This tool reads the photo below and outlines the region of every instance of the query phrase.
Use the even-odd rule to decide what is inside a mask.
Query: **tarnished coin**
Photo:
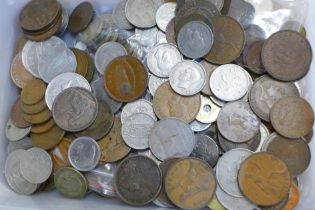
[[[233,64],[226,64],[216,68],[216,69],[212,74],[210,78],[210,86],[211,90],[215,96],[222,100],[227,101],[233,101],[237,100],[241,98],[245,95],[248,90],[249,86],[249,82],[248,77],[244,69],[241,67],[237,65]]]
[[[52,160],[49,154],[44,150],[40,148],[33,147],[33,148],[27,150],[24,156],[24,157],[20,162],[20,170],[22,175],[25,179],[31,183],[38,184],[42,183],[47,180],[50,176],[52,172],[53,166]]]
[[[152,103],[144,99],[139,99],[139,100],[126,104],[122,110],[121,115],[121,122],[124,124],[130,116],[135,114],[140,113],[146,114],[148,115],[156,121],[156,117],[153,110]]]
[[[255,152],[261,152],[263,151],[262,148],[265,143],[268,139],[270,135],[270,132],[266,125],[265,125],[262,123],[261,122],[260,129],[260,142],[258,147]]]
[[[190,125],[191,129],[195,132],[201,132],[207,130],[211,125],[211,123],[202,123],[196,120],[195,120],[191,122]]]
[[[121,0],[114,8],[112,12],[112,17],[114,24],[120,28],[120,29],[127,30],[133,29],[135,27],[127,20],[126,16],[125,9],[127,1],[128,0]]]
[[[296,184],[294,183],[292,183],[290,189],[289,197],[287,202],[286,203],[283,207],[282,210],[289,210],[293,209],[298,205],[300,198],[300,193],[298,188]]]
[[[213,94],[210,88],[210,78],[214,70],[220,66],[215,65],[210,63],[205,60],[203,60],[199,63],[202,65],[206,72],[206,79],[205,79],[206,81],[204,87],[201,91],[201,93],[208,95],[213,95]]]
[[[274,104],[280,99],[287,96],[299,96],[299,92],[296,86],[292,83],[288,83],[275,80],[266,75],[264,75],[256,80],[253,85],[250,91],[249,98],[249,102],[252,109],[259,117],[265,121],[270,122],[270,117],[269,113]]]
[[[49,151],[49,153],[52,159],[53,163],[53,172],[55,172],[61,168],[69,166],[71,166],[71,165],[68,158],[68,150],[71,143],[71,140],[65,137],[61,139],[61,141],[53,150]]]
[[[147,56],[147,64],[149,68],[152,73],[159,77],[169,77],[170,73],[174,70],[172,68],[177,64],[183,60],[182,54],[178,51],[177,47],[171,44],[166,43],[162,43],[157,45],[149,51],[148,55]]]
[[[151,151],[152,150],[148,149],[146,150],[138,150],[136,154],[141,155],[148,157],[153,160],[156,164],[160,165],[162,162],[163,161],[158,160]]]
[[[32,124],[27,121],[23,118],[23,114],[24,114],[22,109],[21,108],[21,100],[19,96],[18,98],[14,104],[13,105],[11,109],[10,116],[11,121],[16,127],[23,128],[27,128],[31,126]]]
[[[166,175],[165,180],[165,188],[167,195],[172,202],[177,206],[183,209],[200,209],[206,207],[211,200],[216,190],[217,183],[211,167],[205,162],[199,159],[195,158],[186,158],[181,160],[177,161],[171,166]]]
[[[97,116],[98,112],[98,106],[97,99],[87,90],[83,88],[79,87],[72,87],[65,90],[59,94],[56,98],[52,107],[52,111],[54,119],[57,125],[61,128],[67,131],[74,132],[82,131],[90,126],[95,120]]]
[[[167,118],[161,120],[155,124],[154,128],[153,128],[149,137],[149,145],[152,152],[158,159],[163,161],[168,158],[173,157],[186,157],[190,155],[195,145],[195,138],[194,134],[189,125],[185,122],[175,118]]]
[[[166,31],[165,31],[167,43],[168,43],[172,44],[177,45],[176,37],[175,32],[175,18],[173,18],[168,24],[166,28]]]
[[[64,167],[60,169],[54,174],[54,181],[56,188],[63,196],[71,198],[81,198],[85,196],[87,189],[87,181],[86,179],[80,172],[73,168],[69,167]]]
[[[105,88],[108,94],[114,99],[121,102],[129,102],[134,100],[140,97],[144,92],[147,87],[148,83],[148,73],[145,66],[143,65],[141,61],[134,57],[130,56],[122,56],[114,59],[107,67],[104,76],[104,82]]]
[[[42,81],[38,79],[33,79],[35,80],[32,80],[27,83],[22,90],[21,95],[21,99],[22,103],[29,105],[32,105],[37,103],[41,101],[44,97],[46,88],[46,84]]]
[[[241,25],[234,19],[230,17],[226,16],[217,16],[212,18],[213,29],[214,33],[214,41],[213,46],[210,51],[208,55],[204,56],[206,60],[212,63],[219,64],[224,64],[232,62],[235,59],[240,56],[244,46],[245,42],[245,38],[244,31]]]
[[[68,152],[68,158],[70,162],[73,167],[80,171],[89,171],[93,169],[98,165],[100,158],[101,153],[100,148],[96,141],[93,139],[89,137],[80,137],[76,139],[70,144],[70,146]]]
[[[245,36],[246,46],[249,46],[254,43],[260,41],[264,41],[266,38],[266,32],[259,26],[255,24],[251,24],[246,28],[245,32]]]
[[[91,45],[96,38],[100,35],[104,27],[105,23],[105,21],[99,16],[95,16],[92,21],[85,30],[79,33],[78,36],[79,40],[85,44],[87,45]]]
[[[198,63],[194,61],[188,60],[184,60],[175,65],[172,69],[170,73],[170,84],[173,90],[179,94],[185,96],[191,96],[196,94],[202,90],[205,84],[206,77],[206,73],[203,67]]]
[[[48,121],[50,118],[51,120],[52,115],[51,111],[47,108],[44,109],[44,110],[36,114],[32,114],[32,115],[24,113],[23,116],[24,119],[28,122],[32,124],[41,124]]]
[[[246,1],[242,0],[234,0],[230,1],[228,13],[227,15],[234,18],[236,20],[245,28],[247,28],[253,21],[255,17],[255,10],[254,6]]]
[[[22,54],[20,51],[14,58],[11,65],[10,72],[11,78],[15,85],[16,85],[20,88],[23,88],[26,84],[28,82],[34,79],[34,77],[27,71],[22,62]]]
[[[214,195],[214,196],[208,205],[208,208],[216,210],[226,210],[224,206],[221,204],[216,195]],[[218,191],[218,190],[219,189],[215,190]]]
[[[158,166],[154,161],[147,157],[135,155],[136,156],[131,156],[123,160],[119,165],[115,174],[115,186],[116,192],[121,200],[128,204],[136,206],[142,206],[147,204],[155,199],[158,195],[161,189],[162,185],[162,175],[160,170]]]
[[[55,125],[49,130],[43,133],[38,134],[34,133],[31,133],[31,141],[33,146],[36,147],[38,147],[47,150],[54,148],[57,144],[58,145],[65,134],[65,131],[61,129],[57,126]]]
[[[265,72],[265,70],[262,64],[261,57],[261,53],[264,42],[260,41],[259,41],[251,44],[246,51],[246,54],[244,50],[243,55],[243,60],[246,67],[253,72],[257,74],[264,74]]]
[[[15,43],[14,54],[15,56],[20,53],[21,53],[27,41],[28,41],[24,35],[23,33],[16,41]]]
[[[46,102],[44,98],[42,100],[37,103],[32,105],[28,105],[23,103],[20,104],[21,108],[22,109],[24,113],[29,114],[36,114],[41,112],[46,108],[47,108]]]
[[[260,120],[252,111],[248,103],[241,101],[235,101],[237,102],[232,102],[225,105],[221,110],[218,116],[217,122],[218,128],[221,134],[227,139],[236,143],[240,143],[248,141],[254,137],[259,131],[260,124]]]
[[[261,138],[261,134],[259,131],[253,138],[246,142],[242,143],[237,143],[230,141],[222,136],[222,134],[218,133],[218,141],[221,148],[226,152],[230,150],[240,148],[247,149],[254,152],[256,151],[260,151],[259,148],[262,142]]]
[[[273,106],[270,112],[270,120],[275,130],[280,134],[288,138],[299,138],[305,136],[310,133],[314,124],[314,112],[310,104],[304,99],[300,97],[292,96],[287,96],[277,101]]]
[[[151,75],[149,79],[148,87],[151,94],[153,97],[155,94],[155,93],[157,90],[163,83],[168,81],[168,79],[167,78],[163,78],[157,77],[153,75]]]
[[[205,96],[201,96],[201,104],[199,112],[197,116],[196,115],[196,120],[203,123],[212,123],[216,121],[221,108],[212,102],[211,99]]]
[[[155,17],[157,25],[160,29],[161,30],[164,32],[166,31],[166,28],[168,24],[175,16],[176,3],[172,2],[168,2],[170,3],[165,3],[160,6],[157,11]]]
[[[24,137],[24,138],[18,141],[9,141],[8,143],[7,150],[7,154],[9,154],[16,150],[21,149],[25,150],[29,149],[33,147],[31,143],[31,139],[28,137]]]
[[[27,136],[30,132],[31,131],[31,127],[23,128],[19,128],[14,125],[11,119],[9,119],[6,125],[5,131],[6,135],[7,138],[11,141],[18,141],[22,139]]]
[[[284,199],[287,195],[289,191],[291,183],[291,176],[285,163],[274,155],[267,153],[257,153],[252,155],[244,161],[240,168],[238,175],[238,181],[240,189],[247,199],[254,203],[258,205],[267,206],[275,205]]]
[[[83,2],[78,5],[74,9],[71,14],[69,18],[69,23],[68,28],[71,33],[77,33],[82,31],[88,27],[94,16],[94,12],[93,5],[89,2]]]

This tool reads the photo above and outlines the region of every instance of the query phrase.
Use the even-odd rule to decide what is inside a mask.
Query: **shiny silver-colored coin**
[[[278,134],[274,132],[272,133],[268,136],[268,137],[263,143],[261,148],[261,152],[267,152],[267,149],[270,143],[274,138],[278,136]]]
[[[18,141],[22,139],[27,136],[30,132],[31,131],[31,127],[23,128],[19,128],[14,125],[11,120],[12,119],[9,119],[6,125],[5,132],[7,138],[11,141]]]
[[[55,99],[62,91],[71,87],[81,87],[86,89],[91,92],[91,87],[88,81],[82,76],[76,73],[72,73],[68,72],[69,73],[64,73],[59,75],[52,80],[48,85],[45,94],[45,100],[48,108],[51,110]]]
[[[216,175],[218,182],[218,183],[225,192],[232,196],[237,197],[243,197],[243,195],[239,189],[237,177],[238,177],[238,172],[241,165],[246,158],[253,154],[253,152],[249,150],[240,148],[236,149],[234,149],[227,152],[223,154],[223,155],[219,160],[216,167]]]
[[[23,48],[22,53],[22,62],[27,71],[37,78],[41,78],[40,77],[38,70],[38,60],[37,51],[39,50],[40,46],[39,42],[36,42],[28,40]]]
[[[150,116],[146,114],[142,113],[137,113],[128,117],[125,123],[122,124],[122,131],[121,129],[122,136],[126,144],[130,147],[137,150],[146,149],[149,147],[149,135],[151,131],[155,124],[155,120]]]
[[[258,134],[260,125],[261,122],[259,118],[253,113],[248,103],[243,101],[235,101],[237,102],[232,102],[225,105],[221,110],[218,116],[217,122],[218,128],[221,134],[226,138],[231,141],[236,143],[240,143],[248,141]]]
[[[157,164],[158,164],[159,166],[162,161],[158,160],[152,153],[150,149],[146,149],[148,150],[140,150],[136,153],[139,155],[142,155],[150,158]]]
[[[201,106],[198,114],[195,119],[202,123],[212,123],[216,121],[219,113],[221,109],[219,106],[212,102],[210,98],[202,95],[201,98]]]
[[[174,2],[168,2],[170,3],[166,3],[160,6],[157,11],[155,17],[157,25],[160,29],[161,30],[164,32],[166,31],[166,28],[168,24],[175,16],[176,3]]]
[[[211,123],[202,123],[196,120],[195,120],[191,122],[190,125],[191,129],[195,132],[201,132],[207,130],[211,125]]]
[[[125,8],[127,1],[128,0],[121,0],[114,8],[112,12],[112,17],[114,24],[120,28],[120,29],[127,30],[133,29],[134,27],[127,19],[126,17]]]
[[[180,53],[175,45],[166,43],[162,43],[157,45],[149,51],[148,55],[147,56],[147,64],[149,68],[152,73],[159,77],[169,77],[170,74],[173,69],[172,68],[177,64],[183,60],[181,53]]]
[[[38,186],[37,184],[34,184],[27,181],[22,175],[20,171],[20,163],[24,158],[26,155],[26,151],[21,149],[18,149],[9,154],[9,155],[6,160],[5,164],[4,173],[6,180],[11,189],[15,192],[22,195],[30,195],[34,193],[37,190]]]
[[[234,1],[230,1],[230,3],[228,13],[227,15],[234,18],[236,20],[245,28],[247,28],[253,21],[255,17],[255,9],[253,5],[243,0],[232,0]]]
[[[22,175],[25,179],[31,183],[38,184],[42,183],[48,179],[51,175],[53,168],[53,163],[51,157],[48,152],[40,148],[33,147],[33,148],[27,150],[25,154],[23,159],[20,162],[20,170]]]
[[[152,96],[154,96],[156,91],[164,82],[168,81],[168,79],[167,78],[163,78],[157,77],[153,75],[151,75],[149,79],[149,85],[148,83],[149,90]]]
[[[221,11],[224,5],[224,0],[208,0],[213,4],[214,4],[219,11]]]
[[[7,154],[9,154],[14,151],[20,149],[26,150],[31,148],[33,147],[31,141],[32,140],[28,137],[26,137],[18,141],[14,141],[14,142],[12,141],[8,142],[7,150]]]
[[[218,134],[218,141],[220,146],[225,152],[229,151],[233,149],[241,148],[250,150],[254,152],[258,150],[259,146],[261,143],[261,136],[260,131],[258,134],[248,141],[243,143],[236,143],[228,140],[219,133]]]
[[[205,84],[206,77],[206,73],[203,67],[198,63],[194,61],[190,60],[184,60],[179,63],[172,68],[170,75],[170,83],[173,90],[179,94],[185,96],[191,96],[196,94],[202,90]]]
[[[270,133],[267,127],[262,123],[261,122],[260,129],[260,136],[261,138],[260,143],[258,147],[255,152],[260,152],[262,151],[262,147],[269,137],[270,135]]]
[[[211,90],[215,96],[224,101],[233,101],[237,100],[241,98],[245,95],[248,90],[249,85],[249,81],[244,69],[241,67],[237,65],[233,64],[226,64],[217,68],[212,74],[210,78],[210,86]]]
[[[80,171],[89,171],[93,169],[98,165],[100,158],[101,153],[100,148],[96,141],[93,139],[89,137],[80,137],[76,139],[70,144],[68,151],[68,158],[72,166],[76,169]]]
[[[168,158],[173,157],[186,157],[190,155],[195,145],[195,137],[193,132],[190,127],[186,122],[179,120],[175,118],[165,118],[156,123],[150,134],[149,139],[149,145],[152,152],[158,159],[163,161]]]
[[[139,100],[126,104],[123,109],[121,115],[121,120],[123,125],[126,121],[127,121],[128,117],[134,114],[139,113],[143,113],[148,115],[154,119],[155,120],[157,120],[153,108],[152,103],[148,101],[143,99],[139,99]]]
[[[127,55],[127,52],[125,48],[120,43],[116,42],[107,42],[97,49],[94,59],[96,68],[101,75],[103,75],[106,68],[109,63],[116,58],[120,56]]]

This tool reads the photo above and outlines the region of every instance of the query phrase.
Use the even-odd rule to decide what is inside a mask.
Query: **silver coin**
[[[163,31],[159,30],[156,36],[156,42],[157,44],[168,43],[166,37],[166,35]]]
[[[210,77],[214,70],[220,66],[215,65],[210,63],[205,60],[202,60],[200,63],[204,68],[206,72],[206,82],[204,88],[200,91],[204,94],[209,95],[213,95],[213,94],[210,88]]]
[[[155,199],[153,202],[155,205],[161,208],[169,208],[169,206],[164,205],[159,199]]]
[[[65,9],[62,9],[62,22],[61,26],[57,32],[54,34],[56,34],[60,37],[61,36],[65,33],[69,23],[69,15]]]
[[[58,95],[55,100],[52,107],[52,111],[53,117],[57,125],[64,130],[72,132],[78,132],[83,130],[89,127],[95,120],[98,113],[98,106],[97,99],[87,90],[83,88],[79,87],[72,87],[65,90]]]
[[[32,74],[34,77],[39,78],[40,78],[40,76],[38,70],[38,59],[37,52],[40,47],[40,46],[39,42],[36,42],[28,40],[23,48],[22,53],[22,62],[27,71]]]
[[[249,85],[249,81],[244,69],[241,67],[237,65],[233,64],[226,64],[217,68],[212,74],[210,78],[210,86],[211,90],[215,96],[224,101],[233,101],[237,100],[241,98],[245,95],[248,90]]]
[[[247,28],[253,21],[255,17],[255,9],[252,4],[249,3],[243,0],[234,0],[230,2],[228,13],[227,15],[234,18],[236,20],[245,28]]]
[[[249,71],[244,70],[245,74],[247,75],[248,81],[248,90],[245,95],[240,99],[247,102],[249,101],[249,95],[251,88],[253,84],[254,83],[252,78],[248,72]]]
[[[214,5],[215,5],[218,10],[221,11],[224,5],[224,0],[208,0]]]
[[[166,28],[168,24],[175,16],[176,3],[172,2],[168,2],[170,3],[166,3],[160,6],[157,11],[155,17],[157,25],[160,29],[161,30],[164,32],[166,31]]]
[[[185,96],[191,96],[196,94],[202,90],[205,84],[206,74],[206,73],[203,67],[198,63],[194,61],[190,60],[184,60],[174,66],[171,71],[170,76],[170,83],[173,90],[179,94]]]
[[[33,147],[33,148],[27,150],[23,158],[20,163],[20,170],[22,175],[25,179],[31,183],[38,184],[45,182],[51,175],[53,168],[53,163],[50,155],[44,150],[40,148]]]
[[[149,68],[152,73],[159,77],[169,77],[170,73],[173,69],[172,68],[177,64],[183,60],[181,53],[180,53],[175,45],[166,43],[162,43],[157,45],[149,51],[148,55],[147,56],[147,64]]]
[[[141,155],[146,156],[150,158],[158,165],[162,162],[156,158],[152,153],[150,149],[146,149],[148,150],[140,150],[136,153],[139,155]]]
[[[163,78],[157,77],[153,75],[151,75],[149,79],[149,82],[148,87],[150,92],[152,96],[154,96],[156,91],[164,82],[168,81],[168,79],[167,78]]]
[[[201,132],[207,130],[211,125],[211,123],[202,123],[196,120],[195,120],[191,122],[190,125],[191,129],[195,132]]]
[[[78,34],[78,36],[79,40],[88,45],[92,43],[95,38],[101,33],[104,27],[104,23],[105,24],[102,17],[98,16],[95,16],[94,18],[87,28],[83,31]]]
[[[135,27],[127,20],[125,12],[125,8],[127,1],[128,0],[121,0],[114,8],[112,12],[112,17],[114,24],[120,28],[120,29],[127,30],[133,29]]]
[[[94,59],[96,68],[101,75],[103,75],[106,68],[109,63],[116,58],[120,56],[127,55],[127,53],[126,49],[122,45],[117,42],[107,42],[97,49]]]
[[[222,107],[228,102],[223,101],[219,99],[215,96],[210,96],[211,101],[215,103],[217,105],[221,107]]]
[[[68,72],[69,73],[64,73],[59,75],[52,80],[48,85],[45,94],[45,100],[48,108],[51,110],[55,99],[62,91],[71,87],[81,87],[86,89],[91,92],[91,87],[88,81],[82,76],[76,73],[72,73]]]
[[[126,17],[130,23],[140,28],[148,28],[152,27],[156,25],[155,16],[157,10],[159,6],[159,5],[155,3],[155,0],[128,0],[125,7],[125,11]]]
[[[6,160],[5,165],[4,173],[8,184],[13,191],[19,194],[24,195],[30,195],[34,193],[37,190],[38,186],[37,184],[33,184],[27,181],[22,175],[20,171],[20,162],[25,158],[26,152],[25,150],[18,149],[9,154],[9,155]]]
[[[100,158],[101,153],[100,148],[96,141],[93,139],[89,137],[80,137],[76,139],[70,144],[68,151],[68,158],[72,166],[76,169],[80,171],[89,171],[93,169],[98,165]]]
[[[239,149],[234,149],[227,152],[223,154],[223,155],[219,160],[216,167],[216,175],[218,182],[218,183],[223,190],[230,195],[236,197],[243,197],[243,195],[240,190],[238,184],[238,180],[237,178],[239,169],[244,160],[254,153],[253,152],[249,150],[241,148],[237,148]]]
[[[261,135],[260,143],[258,147],[255,152],[260,152],[262,151],[262,147],[267,140],[270,134],[270,133],[267,127],[262,123],[261,122],[260,129],[260,137]]]
[[[211,99],[207,97],[202,95],[201,98],[201,106],[198,114],[195,119],[202,123],[212,123],[216,121],[221,108],[211,101]]]
[[[195,145],[195,137],[193,132],[190,127],[186,122],[179,120],[175,118],[165,118],[156,123],[149,137],[149,145],[152,152],[158,159],[163,161],[168,158],[173,157],[186,157],[190,155]]]
[[[122,104],[121,102],[116,101],[109,96],[105,90],[104,85],[104,80],[103,78],[99,78],[97,79],[91,83],[91,88],[92,86],[93,93],[98,100],[101,100],[107,103],[111,108],[113,113],[115,113],[121,108]]]
[[[122,110],[121,117],[122,124],[124,124],[127,120],[128,117],[134,114],[138,113],[142,113],[147,114],[153,118],[154,120],[158,120],[157,119],[154,112],[152,104],[148,101],[143,99],[139,99],[139,100],[126,104]]]
[[[26,150],[29,149],[33,147],[31,141],[32,140],[28,137],[26,137],[18,141],[13,142],[13,141],[8,142],[7,150],[7,154],[9,154],[14,151],[20,149]]]
[[[261,142],[261,136],[260,131],[258,134],[248,141],[243,143],[238,143],[232,142],[223,137],[219,132],[218,135],[218,141],[220,146],[225,152],[229,151],[233,149],[241,148],[250,150],[254,152],[255,151],[257,151],[259,146]]]
[[[9,119],[6,125],[5,133],[7,138],[11,141],[18,141],[22,139],[27,136],[30,132],[31,131],[31,127],[23,128],[19,128],[14,125],[11,120],[12,119]]]
[[[140,150],[149,148],[149,144],[148,143],[149,139],[149,135],[156,122],[152,117],[146,114],[142,113],[137,113],[128,117],[125,123],[122,124],[121,134],[126,144],[130,147],[134,149]]]

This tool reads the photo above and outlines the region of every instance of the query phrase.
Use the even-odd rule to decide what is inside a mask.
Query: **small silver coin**
[[[100,158],[101,153],[100,148],[96,141],[93,139],[89,137],[80,137],[76,139],[70,144],[68,151],[68,158],[72,166],[76,169],[80,171],[89,171],[93,169],[98,165]]]
[[[168,3],[162,4],[158,9],[155,16],[156,22],[158,27],[164,32],[166,31],[166,28],[168,24],[175,16],[176,3],[172,2],[170,2]]]
[[[30,132],[31,131],[31,127],[23,128],[19,128],[14,125],[11,120],[12,119],[9,119],[6,125],[5,132],[6,136],[9,140],[14,142],[22,139],[27,136]]]
[[[228,14],[227,15],[234,18],[236,20],[245,28],[247,28],[253,21],[255,17],[255,9],[252,4],[249,3],[243,0],[232,0],[229,6]]]
[[[31,141],[32,140],[28,137],[26,137],[18,141],[13,141],[15,142],[11,141],[9,142],[7,148],[7,154],[9,154],[14,151],[20,149],[26,150],[29,149],[33,147]]]
[[[154,96],[156,91],[164,82],[168,81],[168,79],[166,78],[162,78],[152,75],[149,78],[149,85],[148,83],[149,90],[152,96]]]
[[[260,143],[258,147],[255,152],[262,152],[262,147],[269,137],[270,135],[270,133],[267,127],[262,123],[261,122],[260,129],[260,137],[261,135]]]
[[[152,103],[147,100],[143,99],[139,99],[139,100],[126,104],[122,110],[121,117],[121,121],[123,125],[127,120],[128,117],[134,114],[138,113],[142,113],[147,114],[153,118],[156,122],[157,119],[154,112],[153,108]]]
[[[126,17],[125,8],[127,1],[128,0],[120,0],[120,1],[114,8],[112,12],[112,17],[114,24],[120,28],[120,29],[127,30],[133,29],[134,27],[127,19]]]
[[[196,120],[197,120],[202,123],[212,123],[216,121],[219,113],[221,109],[219,106],[212,102],[210,98],[202,95],[201,98],[201,104],[199,112],[197,116],[196,115]]]
[[[191,129],[195,132],[201,132],[207,130],[211,125],[211,123],[202,123],[196,120],[195,120],[191,122],[190,125]]]

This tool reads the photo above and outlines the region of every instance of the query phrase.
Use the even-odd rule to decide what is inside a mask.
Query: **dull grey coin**
[[[210,88],[210,78],[214,70],[220,66],[215,65],[210,63],[205,60],[203,60],[199,63],[202,65],[206,72],[206,82],[204,87],[201,91],[201,93],[211,96],[209,95],[213,95],[213,94]]]
[[[170,2],[168,3],[162,4],[158,9],[155,16],[156,22],[158,27],[164,32],[166,31],[166,28],[168,24],[175,16],[176,3],[174,2]]]
[[[260,129],[260,143],[258,147],[255,152],[262,152],[262,147],[269,137],[270,136],[270,132],[268,128],[262,123],[261,122]]]
[[[219,11],[221,11],[224,5],[224,0],[209,0],[212,4],[216,6]]]
[[[9,119],[6,125],[5,133],[7,138],[11,141],[18,141],[22,139],[27,136],[30,132],[32,127],[23,128],[19,128],[14,125],[11,120],[12,119]]]
[[[126,104],[123,109],[121,115],[121,120],[123,125],[126,121],[127,121],[128,117],[134,114],[139,113],[143,113],[148,115],[154,119],[156,121],[157,119],[154,112],[153,108],[152,103],[147,100],[143,99],[139,99],[139,100]]]
[[[20,149],[26,150],[29,149],[33,147],[31,141],[32,140],[28,137],[26,137],[18,141],[13,141],[15,142],[11,141],[9,142],[7,148],[7,154],[9,154],[14,151]]]
[[[252,4],[249,3],[243,0],[232,0],[229,7],[228,13],[227,15],[234,18],[235,19],[245,28],[247,28],[253,21],[255,17],[255,9]]]
[[[149,79],[149,82],[148,87],[150,92],[152,96],[154,96],[156,91],[164,82],[168,81],[168,78],[161,78],[154,75],[151,75]]]
[[[72,166],[76,169],[80,171],[89,171],[95,168],[98,164],[100,159],[101,153],[100,148],[96,141],[93,139],[89,137],[80,137],[76,139],[70,144],[68,151],[68,158]]]
[[[138,156],[139,155],[142,155],[150,158],[157,164],[159,165],[163,162],[159,160],[153,155],[153,154],[150,149],[146,149],[148,150],[141,150],[137,151]]]
[[[236,143],[228,140],[221,135],[223,134],[218,133],[218,141],[220,146],[225,152],[229,151],[233,149],[241,148],[250,150],[254,152],[255,151],[257,151],[261,142],[261,133],[259,132],[258,134],[248,141],[243,143]]]
[[[127,1],[128,0],[121,0],[114,8],[112,12],[112,17],[114,24],[120,28],[120,29],[127,30],[133,29],[134,27],[127,19],[126,17],[125,8]]]
[[[201,132],[207,130],[211,125],[211,123],[202,123],[196,120],[195,120],[191,122],[190,125],[191,129],[195,132]]]
[[[149,139],[149,145],[152,152],[158,159],[163,161],[168,158],[173,157],[188,157],[191,153],[195,145],[195,137],[193,132],[190,127],[186,122],[179,120],[175,118],[165,118],[156,123],[150,134]]]

